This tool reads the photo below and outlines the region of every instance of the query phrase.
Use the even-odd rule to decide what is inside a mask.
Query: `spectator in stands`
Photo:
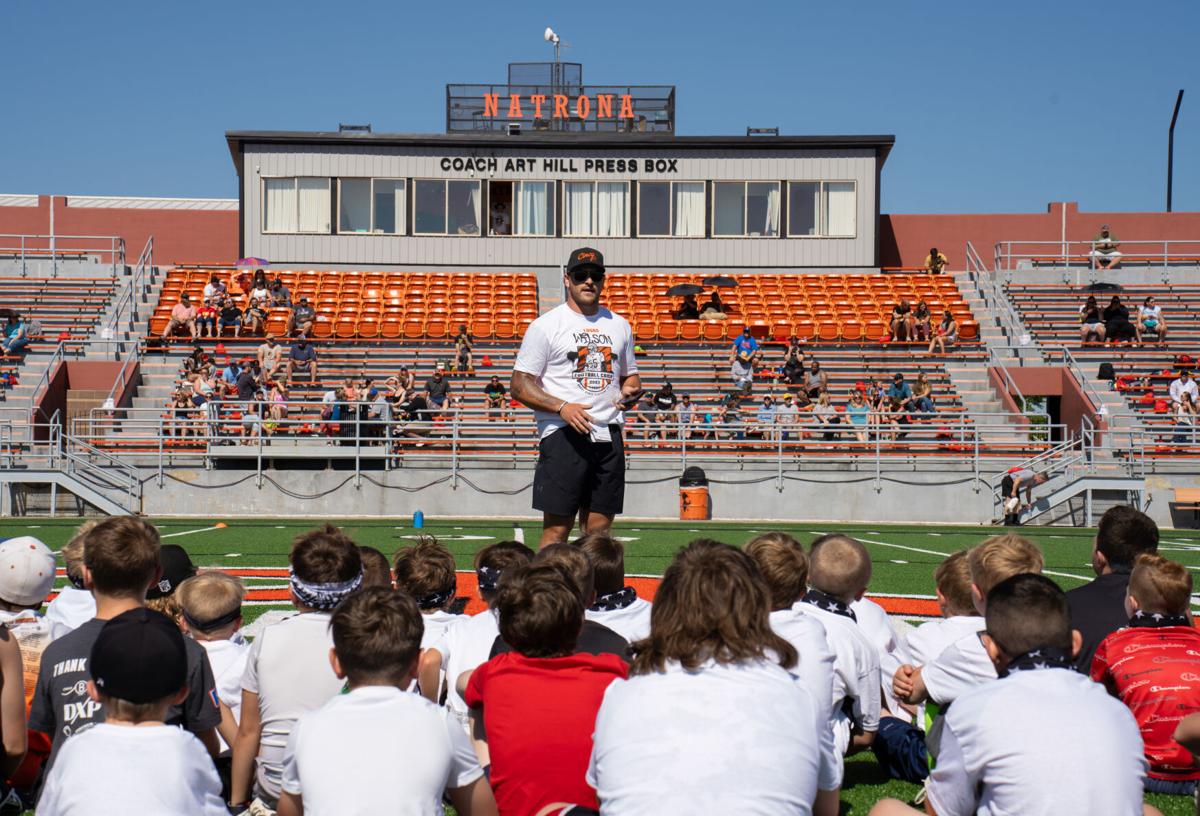
[[[489,420],[507,418],[507,391],[497,375],[493,375],[485,385],[483,389],[485,406]]]
[[[837,431],[832,427],[841,423],[841,419],[831,402],[828,392],[822,392],[817,399],[816,403],[812,409],[812,416],[815,423],[823,434],[823,438],[827,441],[833,441],[837,436]]]
[[[949,310],[944,310],[943,317],[933,333],[927,352],[932,355],[936,345],[943,355],[946,351],[947,343],[953,347],[957,342],[958,336],[958,324]]]
[[[770,629],[771,596],[749,556],[723,544],[699,539],[678,554],[664,575],[653,607],[650,638],[641,645],[628,681],[609,685],[595,722],[595,738],[587,775],[607,813],[711,813],[716,808],[725,813],[796,813],[837,814],[840,773],[820,744],[828,723],[828,703],[795,681],[789,671],[796,663],[796,649]],[[715,711],[739,711],[737,728],[731,728]],[[764,768],[783,768],[787,771],[763,773]]]
[[[976,687],[989,683],[997,677],[996,669],[980,639],[972,633],[961,637],[923,666],[904,665],[898,669],[893,679],[893,692],[899,700],[914,705],[930,700],[944,707]],[[1044,567],[1044,558],[1037,546],[1020,536],[1010,533],[989,538],[969,551],[968,560],[971,578],[971,594],[973,605],[980,614],[986,614],[991,590],[1006,579],[1024,573],[1041,573]]]
[[[263,629],[253,642],[242,681],[241,718],[233,750],[231,809],[251,804],[252,812],[270,813],[276,808],[283,780],[285,749],[294,723],[304,713],[318,708],[340,693],[344,684],[331,667],[329,655],[333,642],[329,630],[332,610],[361,587],[363,579],[362,559],[353,541],[338,529],[327,524],[298,538],[289,553],[291,600],[298,613]]]
[[[695,294],[684,295],[683,300],[679,308],[673,314],[674,319],[679,320],[689,320],[698,319],[700,315]]]
[[[912,396],[910,404],[911,409],[916,413],[929,414],[934,413],[935,408],[932,396],[932,387],[925,372],[921,371],[917,375],[916,381],[912,390]]]
[[[248,303],[252,305],[255,300],[259,300],[268,301],[270,297],[269,285],[263,270],[259,269],[254,272],[250,287],[248,294]]]
[[[468,332],[466,325],[460,325],[454,339],[455,353],[454,372],[459,373],[473,371],[473,342]]]
[[[222,299],[219,311],[219,333],[223,335],[228,328],[233,328],[235,338],[240,335],[243,313],[237,306],[232,297],[226,296]]]
[[[733,341],[731,356],[731,377],[736,388],[749,392],[752,388],[754,372],[754,364],[759,351],[758,341],[753,337],[750,326],[745,326],[742,333]]]
[[[621,542],[613,538],[607,533],[590,533],[577,539],[570,544],[581,550],[590,561],[593,567],[596,593],[592,604],[585,609],[585,620],[593,621],[615,632],[631,644],[647,638],[650,632],[651,602],[639,597],[635,588],[625,584],[624,548]]]
[[[932,333],[930,309],[924,298],[920,298],[914,312],[914,325],[915,335],[913,339],[920,341],[930,340]]]
[[[289,319],[288,333],[292,335],[299,334],[307,336],[311,334],[315,320],[316,315],[315,311],[308,301],[307,297],[302,296],[293,309]]]
[[[948,263],[946,255],[940,252],[937,247],[931,247],[927,256],[924,262],[924,267],[927,273],[934,274],[939,274],[943,272]]]
[[[1137,328],[1130,322],[1129,310],[1121,301],[1119,295],[1113,295],[1108,306],[1104,309],[1103,316],[1105,323],[1105,338],[1109,343],[1132,342],[1137,338]]]
[[[725,319],[726,315],[723,303],[718,292],[715,288],[709,298],[702,306],[700,312],[700,318],[708,320],[717,319]]]
[[[1177,378],[1170,383],[1169,390],[1169,395],[1173,404],[1177,405],[1181,403],[1185,395],[1189,396],[1191,401],[1195,402],[1200,394],[1200,390],[1192,377],[1191,371],[1185,368],[1181,368]]]
[[[669,438],[678,435],[669,431],[668,426],[677,420],[676,411],[678,399],[673,390],[673,385],[667,381],[653,396],[654,410],[653,421],[656,427],[653,432],[657,438]]]
[[[893,376],[891,385],[886,389],[885,396],[888,401],[899,401],[904,407],[908,408],[913,398],[913,393],[911,388],[905,380],[902,372],[895,372]]]
[[[822,369],[819,361],[814,360],[809,370],[804,376],[804,391],[810,399],[815,400],[828,389],[828,374]]]
[[[268,311],[266,305],[266,298],[257,298],[252,298],[250,306],[246,309],[242,321],[242,327],[252,334],[261,334],[265,332],[265,326],[268,315]]]
[[[514,649],[496,656],[456,681],[468,706],[481,710],[491,762],[490,779],[501,814],[536,814],[549,804],[563,802],[598,809],[597,795],[585,778],[597,712],[608,684],[628,676],[627,663],[613,654],[589,654],[576,649],[585,609],[570,573],[557,563],[536,563],[511,569],[500,586],[495,599],[501,638]]]
[[[770,442],[774,440],[776,428],[776,409],[773,398],[769,395],[764,395],[761,404],[755,414],[755,424],[746,432],[748,436]]]
[[[280,277],[276,276],[271,282],[269,286],[269,305],[273,308],[291,308],[292,304],[290,291]]]
[[[81,731],[64,745],[47,777],[37,811],[46,814],[76,814],[96,812],[99,800],[118,813],[184,813],[212,816],[226,815],[219,777],[202,744],[193,736],[168,725],[168,712],[188,698],[189,652],[187,641],[167,617],[149,610],[133,607],[98,627],[89,656],[78,662],[88,667],[75,673],[88,677],[80,682],[85,703],[74,704],[86,709],[105,709],[106,715]]]
[[[48,766],[52,768],[64,742],[106,721],[106,707],[103,700],[89,698],[85,687],[90,679],[89,658],[107,623],[124,613],[145,607],[147,590],[159,579],[160,539],[156,528],[136,516],[115,516],[103,520],[88,531],[84,547],[84,581],[96,600],[95,617],[47,646],[42,653],[39,674],[30,709],[29,729],[49,735],[54,742]],[[213,757],[220,751],[216,730],[221,714],[212,697],[215,682],[204,650],[194,642],[185,642],[184,669],[187,692],[171,702],[163,720],[169,725],[180,725],[195,735]],[[136,673],[149,681],[157,672],[140,669]],[[112,714],[119,717],[120,706]]]
[[[454,555],[433,536],[421,536],[413,545],[402,548],[396,555],[393,572],[396,589],[408,594],[416,600],[424,625],[424,633],[421,639],[421,648],[430,648],[439,641],[444,631],[458,620],[458,615],[451,613],[450,609],[456,598],[456,578]]]
[[[217,274],[212,274],[208,282],[203,289],[203,301],[205,305],[219,306],[224,299],[226,294],[226,286]]]
[[[1174,403],[1175,421],[1174,434],[1172,438],[1172,444],[1194,444],[1196,440],[1196,430],[1197,416],[1196,403],[1189,395],[1183,394],[1179,402]]]
[[[258,363],[264,377],[268,381],[275,379],[279,371],[283,366],[283,350],[274,334],[267,334],[263,342],[258,348],[256,354]]]
[[[1148,296],[1138,309],[1137,322],[1135,327],[1138,344],[1144,343],[1144,334],[1155,334],[1158,343],[1163,343],[1166,339],[1167,325],[1162,316],[1162,307],[1156,304],[1154,296]]]
[[[799,423],[799,411],[794,396],[790,393],[785,393],[776,409],[776,421],[777,427],[783,441],[791,440],[797,432],[797,427]]]
[[[172,307],[168,323],[161,337],[165,343],[178,328],[187,328],[193,341],[199,337],[196,322],[196,310],[190,301],[190,297],[186,292],[181,295],[180,301]],[[11,351],[11,338],[10,343],[6,345],[6,351]]]
[[[228,785],[231,760],[231,746],[236,736],[241,707],[241,684],[250,646],[240,631],[242,624],[242,605],[245,595],[245,587],[240,579],[212,569],[183,581],[175,594],[181,609],[181,629],[204,648],[212,667],[222,719],[218,727],[221,753],[216,761],[224,786]]]
[[[169,434],[180,438],[191,436],[195,432],[194,413],[195,407],[192,401],[190,389],[186,386],[181,386],[172,393],[169,409],[169,415],[171,419]]]
[[[898,399],[885,397],[885,407],[881,412],[882,424],[886,424],[890,429],[888,438],[895,441],[902,440],[908,436],[907,428],[911,423],[908,409],[905,407],[905,403]]]
[[[740,397],[731,394],[724,402],[719,410],[718,421],[719,428],[717,434],[720,439],[744,440],[745,436],[745,431],[742,420]]]
[[[986,598],[986,632],[965,637],[983,645],[993,676],[1003,679],[974,686],[958,697],[946,713],[938,757],[927,788],[927,811],[941,814],[1000,813],[1158,813],[1143,803],[1143,781],[1146,771],[1138,727],[1133,716],[1087,677],[1071,670],[1071,657],[1079,643],[1063,591],[1043,575],[1015,575],[996,585]],[[891,798],[878,803],[870,812],[876,816],[897,816],[919,812]]]
[[[241,366],[230,356],[225,357],[225,365],[221,371],[220,379],[224,396],[231,396],[236,394],[236,387],[237,379],[241,372]]]
[[[255,393],[259,387],[259,382],[253,370],[253,362],[248,358],[244,358],[241,363],[241,369],[236,381],[237,399],[243,401],[247,401],[253,399]]]
[[[694,436],[695,427],[700,419],[698,409],[692,401],[689,393],[681,396],[679,404],[676,408],[673,420],[677,423],[678,438],[689,439]]]
[[[873,375],[870,379],[865,392],[866,400],[873,410],[877,410],[886,405],[886,390],[879,378]]]
[[[213,338],[217,337],[217,328],[218,310],[215,300],[210,300],[206,298],[197,310],[196,322],[197,322],[198,335]]]
[[[439,363],[429,380],[425,382],[424,394],[429,406],[437,413],[441,413],[445,407],[451,391],[450,383],[444,374],[443,366]]]
[[[1188,712],[1200,710],[1200,633],[1193,625],[1189,614],[1193,580],[1186,566],[1153,554],[1142,554],[1137,558],[1131,574],[1124,604],[1129,626],[1107,636],[1098,646],[1089,672],[1093,680],[1102,684],[1128,707],[1138,722],[1143,739],[1145,756],[1150,766],[1144,789],[1149,792],[1194,796],[1200,773],[1191,754],[1171,738],[1177,726]],[[1162,695],[1162,688],[1170,688],[1170,695]]]
[[[9,316],[5,329],[5,339],[0,345],[0,350],[6,355],[15,354],[24,348],[28,346],[30,340],[27,325],[15,312]]]
[[[867,442],[871,410],[864,397],[864,393],[856,389],[851,394],[846,410],[847,418],[856,440],[862,443]]]
[[[1091,668],[1093,655],[1101,641],[1111,633],[1127,625],[1129,616],[1124,606],[1132,569],[1139,555],[1157,553],[1159,538],[1158,526],[1146,515],[1128,506],[1118,505],[1109,509],[1101,518],[1094,541],[1091,558],[1092,568],[1097,577],[1086,585],[1072,589],[1067,594],[1075,627],[1082,633],[1082,643],[1076,667],[1086,674]]]
[[[296,372],[306,372],[310,383],[316,384],[317,378],[317,354],[315,348],[303,334],[291,345],[286,371],[286,378],[289,385],[294,384]]]
[[[270,426],[272,431],[287,418],[288,410],[288,392],[281,380],[272,380],[270,384],[267,396],[267,403],[268,419],[274,426]]]
[[[893,308],[891,315],[891,340],[896,341],[907,341],[914,339],[915,325],[915,318],[912,312],[912,308],[907,299],[901,299]]]
[[[1092,250],[1088,253],[1094,269],[1114,269],[1119,265],[1122,255],[1118,250],[1120,244],[1116,236],[1111,233],[1108,224],[1101,225],[1099,234],[1092,240]]]
[[[805,373],[806,356],[798,337],[792,336],[789,340],[789,344],[784,351],[784,359],[781,372],[784,382],[789,385],[801,385],[804,381]]]
[[[415,374],[406,366],[401,366],[399,370],[398,379],[399,386],[405,394],[409,394],[416,390]]]
[[[202,345],[199,342],[195,343],[191,352],[184,358],[183,365],[183,371],[190,374],[200,371],[209,361],[209,356]]]
[[[1093,337],[1096,342],[1104,343],[1106,330],[1100,308],[1098,306],[1095,296],[1089,296],[1083,306],[1079,310],[1079,318],[1081,326],[1081,341],[1085,346]]]
[[[378,813],[394,812],[423,813],[440,809],[444,793],[459,814],[495,815],[495,801],[466,734],[433,704],[405,691],[416,675],[422,640],[422,618],[410,597],[379,587],[357,592],[336,609],[330,621],[335,675],[347,679],[347,693],[336,696],[320,709],[303,714],[293,726],[284,757],[280,816],[345,812]]]

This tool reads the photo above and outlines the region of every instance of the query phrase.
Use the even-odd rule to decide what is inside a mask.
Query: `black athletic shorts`
[[[554,515],[573,516],[582,508],[608,515],[620,514],[623,509],[625,460],[621,425],[609,425],[611,442],[595,442],[569,427],[560,428],[541,440],[533,487],[533,509]]]

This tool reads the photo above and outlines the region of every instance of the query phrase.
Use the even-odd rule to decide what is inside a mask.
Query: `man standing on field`
[[[583,533],[606,532],[623,508],[625,462],[622,435],[623,410],[635,404],[642,394],[629,322],[599,304],[606,272],[600,251],[584,247],[571,252],[564,279],[567,292],[566,302],[539,317],[527,329],[515,364],[510,387],[512,396],[534,410],[540,436],[539,455],[533,486],[533,508],[544,513],[541,546],[568,540],[577,513]]]

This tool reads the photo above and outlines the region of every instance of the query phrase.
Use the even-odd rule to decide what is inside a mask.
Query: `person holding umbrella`
[[[699,319],[699,309],[696,302],[696,296],[703,291],[701,287],[692,283],[681,283],[670,287],[665,294],[671,297],[683,297],[683,301],[680,307],[672,313],[673,318],[677,320]]]

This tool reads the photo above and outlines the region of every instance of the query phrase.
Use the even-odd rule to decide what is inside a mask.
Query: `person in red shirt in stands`
[[[1200,635],[1188,613],[1192,589],[1192,576],[1183,565],[1152,554],[1139,555],[1130,577],[1125,605],[1130,618],[1128,627],[1108,635],[1100,644],[1093,659],[1090,675],[1130,708],[1140,727],[1146,758],[1150,766],[1144,789],[1148,792],[1193,795],[1200,773],[1189,750],[1174,740],[1173,733],[1184,718],[1200,709]]]
[[[596,715],[606,689],[614,680],[627,678],[627,665],[618,655],[576,653],[576,642],[584,620],[584,607],[569,572],[555,563],[541,563],[514,569],[500,586],[493,605],[498,614],[501,637],[516,651],[500,654],[456,681],[468,706],[482,710],[482,720],[491,760],[490,779],[501,816],[530,816],[555,803],[570,803],[598,809],[596,794],[586,781]]]

